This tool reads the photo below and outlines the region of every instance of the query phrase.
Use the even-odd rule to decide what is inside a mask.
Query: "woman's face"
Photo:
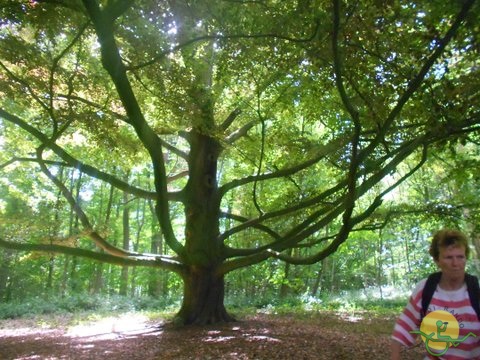
[[[466,259],[465,250],[464,246],[452,245],[446,247],[441,247],[439,250],[439,256],[437,261],[436,259],[436,263],[439,267],[444,275],[445,276],[450,279],[463,278],[465,274]]]

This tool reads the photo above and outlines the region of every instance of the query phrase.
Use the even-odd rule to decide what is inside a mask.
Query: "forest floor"
[[[0,360],[65,359],[113,359],[117,360],[184,359],[212,360],[223,359],[257,360],[266,359],[356,359],[388,359],[390,339],[394,318],[364,313],[354,317],[331,312],[307,314],[271,314],[261,313],[245,316],[238,322],[199,327],[195,326],[179,328],[169,324],[161,324],[161,319],[149,317],[141,313],[132,313],[94,318],[90,315],[81,321],[66,317],[54,316],[25,319],[0,320]],[[423,348],[420,344],[404,353],[403,359],[420,359]]]

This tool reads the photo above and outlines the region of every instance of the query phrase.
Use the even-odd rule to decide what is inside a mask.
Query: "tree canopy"
[[[5,2],[0,8],[0,93],[2,197],[2,217],[11,219],[1,224],[0,245],[11,249],[73,255],[125,266],[142,266],[165,269],[179,274],[184,282],[184,300],[178,316],[185,323],[230,320],[223,304],[225,274],[275,258],[291,264],[314,264],[334,253],[353,231],[371,225],[387,195],[423,167],[429,157],[454,144],[478,144],[480,119],[478,105],[480,100],[478,3],[473,0],[455,2],[375,0],[362,2],[309,0],[287,1],[225,1],[33,0]],[[109,224],[112,197],[122,193],[122,210],[128,220],[131,202],[140,202],[152,212],[142,221],[149,225],[149,238],[132,242],[127,220],[121,232]],[[154,246],[153,238],[161,238],[167,250]],[[90,205],[102,202],[102,211]],[[11,214],[22,214],[13,221]]]

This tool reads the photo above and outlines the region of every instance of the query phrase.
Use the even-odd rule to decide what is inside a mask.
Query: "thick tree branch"
[[[350,115],[354,125],[354,135],[351,144],[351,150],[349,170],[347,176],[347,193],[345,197],[344,208],[342,219],[342,226],[337,236],[331,244],[334,244],[333,251],[337,249],[339,245],[347,239],[349,234],[356,222],[351,220],[357,198],[356,194],[357,186],[357,174],[360,168],[361,161],[358,156],[361,131],[362,130],[359,117],[359,112],[353,105],[345,90],[342,73],[343,67],[339,52],[339,39],[338,41],[340,22],[340,0],[333,0],[333,29],[332,44],[336,85],[343,103],[345,107]],[[381,204],[381,201],[377,203]]]
[[[255,228],[268,234],[273,238],[276,239],[281,239],[281,237],[278,233],[267,226],[261,225],[263,224],[252,224],[248,227]],[[237,215],[230,213],[223,212],[219,215],[223,218],[225,218],[235,220],[242,223],[248,223],[250,219]]]
[[[222,131],[226,131],[229,127],[242,112],[243,111],[239,108],[236,108],[231,112],[225,120],[220,126],[220,128]]]
[[[108,0],[104,10],[105,13],[108,14],[112,22],[113,22],[124,13],[133,5],[135,1],[133,0]]]
[[[227,144],[232,144],[239,139],[243,137],[247,134],[250,129],[256,125],[258,121],[257,120],[253,120],[244,125],[240,128],[234,131],[224,139]]]
[[[274,33],[256,34],[243,34],[221,35],[205,35],[193,38],[175,46],[170,47],[170,48],[159,53],[150,60],[146,62],[133,66],[128,67],[127,70],[135,70],[155,64],[166,56],[177,51],[199,42],[209,42],[213,40],[249,39],[273,38],[276,39],[283,40],[294,43],[306,43],[315,39],[319,30],[320,23],[317,19],[316,24],[311,36],[304,38],[295,38]]]
[[[333,140],[327,144],[319,146],[312,158],[304,162],[292,167],[279,170],[271,173],[258,175],[259,176],[251,176],[241,179],[235,180],[229,183],[225,184],[219,188],[219,193],[223,196],[229,191],[235,188],[252,183],[256,181],[262,181],[280,178],[292,175],[301,171],[317,163],[329,155],[340,149],[344,145],[348,142],[348,135],[342,138],[338,138]]]
[[[346,200],[352,194],[347,193],[338,198],[335,204],[328,208],[321,209],[313,213],[306,219],[279,239],[264,246],[253,249],[229,249],[228,253],[229,257],[242,256],[247,256],[243,259],[236,259],[229,262],[229,267],[235,268],[236,261],[240,264],[248,263],[247,257],[253,261],[261,259],[268,254],[272,256],[296,245],[314,234],[328,224],[346,212],[347,206],[351,206],[351,200]],[[403,161],[419,147],[425,143],[429,137],[429,133],[406,144],[389,163],[380,168],[375,167],[376,172],[361,184],[356,187],[355,192],[355,201],[362,196],[376,184],[386,175],[392,171]],[[337,239],[332,242],[332,247],[338,246],[346,240],[345,233],[339,232]],[[359,216],[350,219],[351,213],[346,221],[349,221],[349,227],[353,227],[358,222]],[[376,207],[380,206],[382,197],[378,197],[372,204]],[[347,186],[345,181],[342,186],[338,186],[339,189]],[[414,171],[408,173],[408,177],[412,175]],[[364,176],[361,173],[357,176]]]
[[[181,274],[184,270],[182,264],[175,260],[164,256],[154,255],[142,255],[126,257],[121,257],[110,254],[97,252],[83,249],[64,246],[59,245],[22,243],[5,241],[4,239],[0,238],[0,247],[19,251],[34,252],[39,252],[49,254],[53,253],[66,255],[77,256],[94,260],[104,263],[108,263],[116,265],[131,266],[140,266],[160,268],[170,270]]]
[[[454,37],[457,31],[468,16],[470,10],[475,2],[475,0],[468,0],[464,2],[462,7],[455,20],[452,24],[443,38],[439,40],[438,45],[433,52],[424,63],[417,74],[408,84],[406,89],[397,102],[389,114],[379,130],[375,138],[359,155],[360,159],[358,160],[362,161],[374,152],[378,144],[382,142],[385,136],[400,113],[405,105],[413,96],[423,83],[426,76],[432,67],[443,54],[447,46]]]
[[[156,214],[162,228],[165,240],[174,252],[183,257],[185,250],[183,246],[176,238],[171,221],[166,177],[166,172],[162,148],[162,143],[151,127],[146,122],[126,73],[126,69],[121,58],[119,49],[114,36],[113,23],[109,19],[109,15],[100,9],[98,2],[95,0],[83,0],[84,5],[95,28],[101,47],[101,59],[103,66],[107,71],[115,86],[120,99],[128,115],[128,123],[132,125],[136,132],[138,137],[149,153],[152,160],[154,171],[154,181],[157,195],[156,202]]]
[[[321,206],[318,210],[313,212],[303,221],[280,238],[272,237],[274,241],[263,246],[251,249],[241,249],[227,248],[228,257],[233,257],[257,254],[275,246],[283,246],[288,243],[288,239],[297,239],[290,245],[294,246],[337,217],[345,210],[345,195],[337,197],[335,201],[331,200],[334,195],[349,186],[347,180],[343,180],[325,192],[311,199],[306,200],[292,207],[265,214],[259,218],[239,220],[243,222],[220,235],[223,241],[234,234],[252,227],[257,227],[267,220],[281,217],[299,210],[310,207]],[[455,134],[462,134],[479,131],[475,121],[471,119],[466,119],[462,122],[458,122],[454,129],[446,125],[444,129],[440,128],[433,129],[411,141],[405,143],[392,152],[370,164],[356,174],[356,182],[362,178],[367,178],[363,183],[357,186],[355,198],[359,198],[382,179],[386,175],[394,171],[397,165],[413,153],[418,147],[423,147],[422,160],[402,181],[412,175],[424,162],[426,158],[426,147],[430,144],[441,141]],[[380,196],[384,195],[392,189],[386,189]],[[326,199],[331,199],[327,204]],[[322,217],[321,221],[316,221]]]
[[[91,101],[75,95],[69,94],[58,94],[56,98],[61,99],[74,100],[95,108],[95,109],[100,110],[112,116],[113,118],[118,119],[126,123],[130,123],[128,117],[119,113],[110,110],[99,104],[95,103]],[[159,137],[159,140],[164,148],[170,151],[176,155],[184,159],[188,159],[188,154],[180,150],[166,141]],[[171,131],[165,131],[158,134],[161,135],[171,135],[174,133]]]
[[[294,257],[283,254],[279,252],[273,251],[272,256],[291,264],[300,265],[306,265],[313,264],[320,261],[334,253],[342,243],[346,241],[350,232],[356,225],[361,223],[371,216],[375,210],[379,208],[382,203],[382,198],[387,194],[396,188],[415,173],[419,169],[423,166],[427,159],[427,147],[424,146],[421,159],[416,166],[400,178],[400,179],[376,196],[367,209],[352,219],[349,227],[351,227],[347,234],[345,234],[345,226],[342,226],[334,241],[331,242],[328,246],[317,253],[311,256],[300,258],[302,257]]]
[[[340,0],[333,0],[333,31],[332,40],[333,60],[335,79],[336,86],[343,104],[350,115],[352,121],[359,127],[359,112],[354,106],[347,94],[344,84],[343,77],[343,65],[342,60],[340,55],[339,42],[340,16]]]
[[[78,203],[73,195],[59,179],[51,173],[45,164],[42,160],[43,147],[40,147],[37,151],[38,162],[43,172],[57,187],[68,202],[79,219],[85,229],[84,233],[90,237],[99,248],[112,255],[123,257],[133,256],[138,254],[126,251],[112,245],[94,230],[87,216]]]
[[[265,260],[270,257],[274,257],[297,264],[310,264],[319,261],[334,252],[346,239],[339,235],[328,247],[309,258],[303,259],[286,257],[282,252],[291,248],[321,229],[344,212],[344,201],[340,201],[341,206],[336,207],[329,213],[313,224],[308,219],[280,239],[268,245],[253,249],[229,249],[228,253],[231,257],[242,256],[225,262],[220,271],[226,273],[239,268],[249,266]],[[372,166],[377,171],[357,187],[356,194],[357,199],[362,196],[386,175],[394,171],[398,165],[420,147],[422,148],[422,157],[418,164],[392,185],[379,194],[365,211],[351,219],[353,227],[368,218],[381,204],[383,197],[410,177],[424,164],[427,158],[427,149],[429,145],[443,140],[451,136],[451,132],[446,129],[433,129],[413,140],[408,142],[398,150],[390,162],[382,167],[378,166]],[[457,131],[472,132],[477,131],[477,127],[471,119],[467,119],[457,125]],[[360,173],[359,177],[367,174]]]
[[[18,117],[0,108],[0,117],[18,126],[39,140],[41,144],[47,147],[68,164],[69,166],[100,180],[102,180],[114,186],[119,189],[139,197],[150,199],[156,199],[156,193],[136,188],[121,180],[92,166],[85,164],[76,159],[42,133],[32,126]]]

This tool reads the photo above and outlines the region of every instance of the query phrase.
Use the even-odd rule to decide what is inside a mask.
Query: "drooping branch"
[[[255,264],[263,261],[271,257],[275,257],[292,263],[303,264],[309,264],[317,262],[331,254],[340,246],[343,241],[338,237],[328,246],[316,254],[309,258],[293,258],[283,255],[283,251],[295,246],[305,239],[309,237],[332,221],[335,218],[341,215],[344,210],[340,205],[326,216],[309,226],[306,222],[301,224],[297,227],[297,231],[293,231],[283,237],[279,240],[261,248],[240,250],[232,249],[230,253],[233,256],[244,256],[226,261],[219,271],[222,273],[227,273],[233,270]],[[353,226],[358,225],[365,220],[381,205],[382,197],[397,187],[421,168],[427,159],[427,150],[429,145],[441,141],[450,136],[448,132],[435,129],[431,129],[430,131],[405,144],[397,151],[396,155],[389,163],[382,167],[376,166],[372,167],[378,170],[362,183],[358,187],[356,193],[357,198],[361,197],[375,185],[379,183],[384,176],[394,171],[396,167],[416,150],[420,147],[422,148],[422,156],[418,164],[404,175],[392,185],[383,191],[373,200],[368,208],[361,213],[352,218],[352,222]],[[469,129],[470,132],[477,131],[477,127],[469,118],[457,124],[457,130],[464,132],[468,131],[465,127],[472,125]],[[361,177],[366,174],[360,174]]]
[[[282,238],[260,248],[239,250],[241,249],[229,249],[229,253],[232,257],[243,256],[243,258],[236,258],[226,262],[222,269],[225,273],[241,267],[248,266],[265,260],[265,259],[273,256],[278,257],[285,250],[295,246],[304,240],[313,235],[325,226],[343,214],[350,203],[344,199],[349,195],[345,194],[337,199],[336,205],[323,213],[319,211],[313,214],[282,237]],[[391,172],[403,161],[420,146],[426,146],[430,139],[430,134],[426,134],[405,145],[389,163],[379,169],[356,188],[355,195],[355,200],[359,199],[376,184],[378,184],[385,175]],[[377,197],[365,211],[353,218],[348,217],[349,224],[348,226],[352,227],[361,222],[377,208],[381,205],[381,197]],[[325,251],[316,255],[317,262],[323,256],[328,256],[331,252],[336,250],[340,244],[346,240],[345,235],[341,234],[331,244],[330,250],[325,249]],[[411,171],[401,181],[412,175],[415,171]]]
[[[424,82],[426,76],[433,66],[442,55],[444,52],[447,46],[454,37],[457,31],[465,20],[476,0],[468,0],[464,2],[462,7],[456,18],[442,39],[438,40],[438,45],[429,57],[425,61],[416,75],[408,84],[406,90],[400,95],[396,104],[390,112],[378,132],[376,137],[370,143],[359,155],[361,161],[362,161],[372,154],[375,150],[378,144],[382,142],[386,135],[404,107]]]
[[[168,55],[187,47],[193,44],[201,42],[211,42],[212,40],[255,39],[269,38],[282,40],[294,43],[306,43],[315,39],[319,30],[320,23],[317,19],[315,23],[315,27],[311,35],[305,38],[295,38],[276,33],[242,34],[220,35],[205,35],[196,37],[185,41],[177,45],[169,47],[169,49],[160,52],[150,60],[127,68],[129,70],[134,70],[153,65]]]
[[[147,122],[140,107],[126,72],[126,68],[120,55],[120,51],[115,40],[113,19],[101,8],[96,0],[83,0],[83,3],[94,26],[101,48],[101,61],[103,66],[108,73],[115,86],[116,90],[128,116],[128,122],[134,129],[138,137],[150,155],[152,161],[154,172],[154,180],[156,192],[156,214],[162,228],[165,240],[173,251],[183,258],[185,251],[184,247],[177,239],[172,224],[171,219],[166,176],[165,162],[163,156],[163,146],[158,136]]]
[[[102,253],[84,249],[52,244],[38,244],[11,242],[0,238],[0,247],[19,251],[34,252],[38,252],[52,254],[52,253],[83,257],[105,263],[108,263],[116,265],[135,266],[141,266],[167,269],[181,274],[184,271],[181,263],[180,263],[174,259],[158,255],[142,255],[126,257],[121,257],[106,253]]]
[[[41,132],[20,118],[0,108],[0,117],[18,126],[40,141],[42,145],[47,147],[63,160],[69,166],[98,179],[106,182],[121,190],[125,191],[133,195],[149,199],[156,199],[156,193],[137,188],[113,176],[87,164],[83,163],[72,156]]]
[[[332,201],[332,196],[339,193],[348,186],[348,180],[343,180],[321,194],[310,199],[306,199],[291,207],[274,211],[253,219],[238,219],[241,223],[224,232],[220,237],[223,241],[234,234],[252,227],[256,228],[267,220],[278,218],[308,208],[321,207],[315,211],[311,211],[309,216],[292,229],[281,238],[272,237],[273,241],[261,247],[249,249],[238,249],[228,248],[228,257],[235,257],[255,254],[275,246],[282,246],[286,243],[287,239],[296,237],[297,241],[291,246],[295,246],[300,241],[314,233],[316,228],[320,228],[341,214],[345,209],[345,195],[338,196]],[[420,147],[424,149],[424,158],[427,145],[440,141],[457,133],[475,132],[478,128],[469,118],[458,124],[456,128],[443,131],[439,129],[433,129],[411,141],[406,142],[393,151],[371,163],[356,173],[356,180],[367,179],[355,189],[357,193],[356,198],[363,195],[386,175],[394,171],[398,164]],[[303,233],[303,238],[296,236]],[[262,231],[268,234],[265,227]],[[406,178],[412,175],[416,168]],[[335,208],[337,212],[330,212]],[[311,230],[305,233],[306,228]],[[313,224],[315,228],[310,229]],[[320,223],[316,221],[322,219]],[[386,192],[391,190],[387,188]],[[423,160],[419,165],[423,164]]]
[[[84,227],[84,233],[90,237],[98,247],[108,253],[119,257],[138,256],[138,254],[127,251],[112,245],[107,241],[97,232],[93,228],[86,214],[82,209],[73,195],[67,187],[54,175],[50,171],[42,160],[43,146],[37,150],[38,162],[42,171],[57,187],[68,202]]]
[[[67,55],[69,50],[77,43],[89,25],[89,22],[87,22],[83,25],[82,25],[77,33],[67,46],[52,60],[52,65],[50,69],[49,84],[49,97],[50,101],[49,104],[48,111],[53,122],[53,133],[56,137],[59,133],[58,128],[58,123],[55,116],[54,107],[55,92],[54,91],[55,75],[58,68],[59,64],[63,57]],[[73,120],[71,120],[67,123],[69,123]],[[64,130],[67,128],[64,126]]]
[[[281,239],[281,236],[275,231],[271,229],[267,226],[265,226],[261,224],[249,224],[249,227],[254,228],[255,228],[268,234],[273,238],[276,239]],[[249,223],[249,219],[242,216],[224,212],[222,212],[221,214],[220,212],[220,217],[234,220],[243,223]]]
[[[352,218],[353,212],[358,198],[356,194],[357,190],[357,174],[360,168],[361,161],[358,156],[361,132],[362,128],[360,122],[358,110],[355,108],[346,92],[343,80],[343,63],[340,56],[338,35],[339,37],[340,17],[340,0],[333,0],[333,27],[332,46],[334,62],[334,70],[337,89],[344,105],[350,115],[354,125],[354,133],[350,144],[351,148],[350,162],[347,177],[347,191],[343,205],[344,209],[342,219],[342,225],[336,237],[331,244],[332,252],[336,250],[347,238],[356,223]],[[370,207],[364,213],[372,213],[381,203],[381,199],[378,201],[374,201]]]
[[[369,207],[360,214],[355,216],[351,221],[351,228],[361,223],[371,216],[375,210],[379,208],[382,203],[382,198],[387,194],[399,186],[421,168],[427,160],[427,147],[424,145],[421,158],[417,165],[415,166],[398,180],[375,197],[372,201]],[[344,228],[343,225],[339,232],[333,241],[325,248],[313,255],[306,257],[294,257],[286,255],[276,251],[272,251],[272,256],[291,264],[300,265],[306,265],[313,264],[324,259],[336,251],[340,245],[346,241],[348,237],[343,234]]]
[[[285,177],[295,174],[310,167],[319,162],[327,156],[333,153],[339,149],[349,141],[349,136],[347,135],[344,137],[335,139],[328,143],[329,144],[319,146],[314,156],[312,156],[309,160],[292,167],[279,170],[271,173],[261,174],[257,176],[251,176],[241,179],[235,180],[229,183],[225,184],[219,188],[219,193],[223,196],[229,191],[235,188],[252,183],[256,181],[263,181]]]
[[[332,42],[333,64],[334,69],[335,79],[336,86],[343,104],[345,108],[350,115],[352,121],[359,127],[359,113],[353,104],[346,91],[343,78],[343,64],[340,53],[339,44],[340,18],[340,0],[333,0],[333,29]]]
[[[259,103],[257,111],[260,120],[261,126],[261,140],[260,153],[256,177],[258,178],[262,171],[263,162],[265,153],[266,128],[265,120],[261,112]],[[258,180],[255,180],[253,184],[252,196],[252,200],[255,207],[261,216],[265,212],[261,208],[260,204],[258,202]]]

